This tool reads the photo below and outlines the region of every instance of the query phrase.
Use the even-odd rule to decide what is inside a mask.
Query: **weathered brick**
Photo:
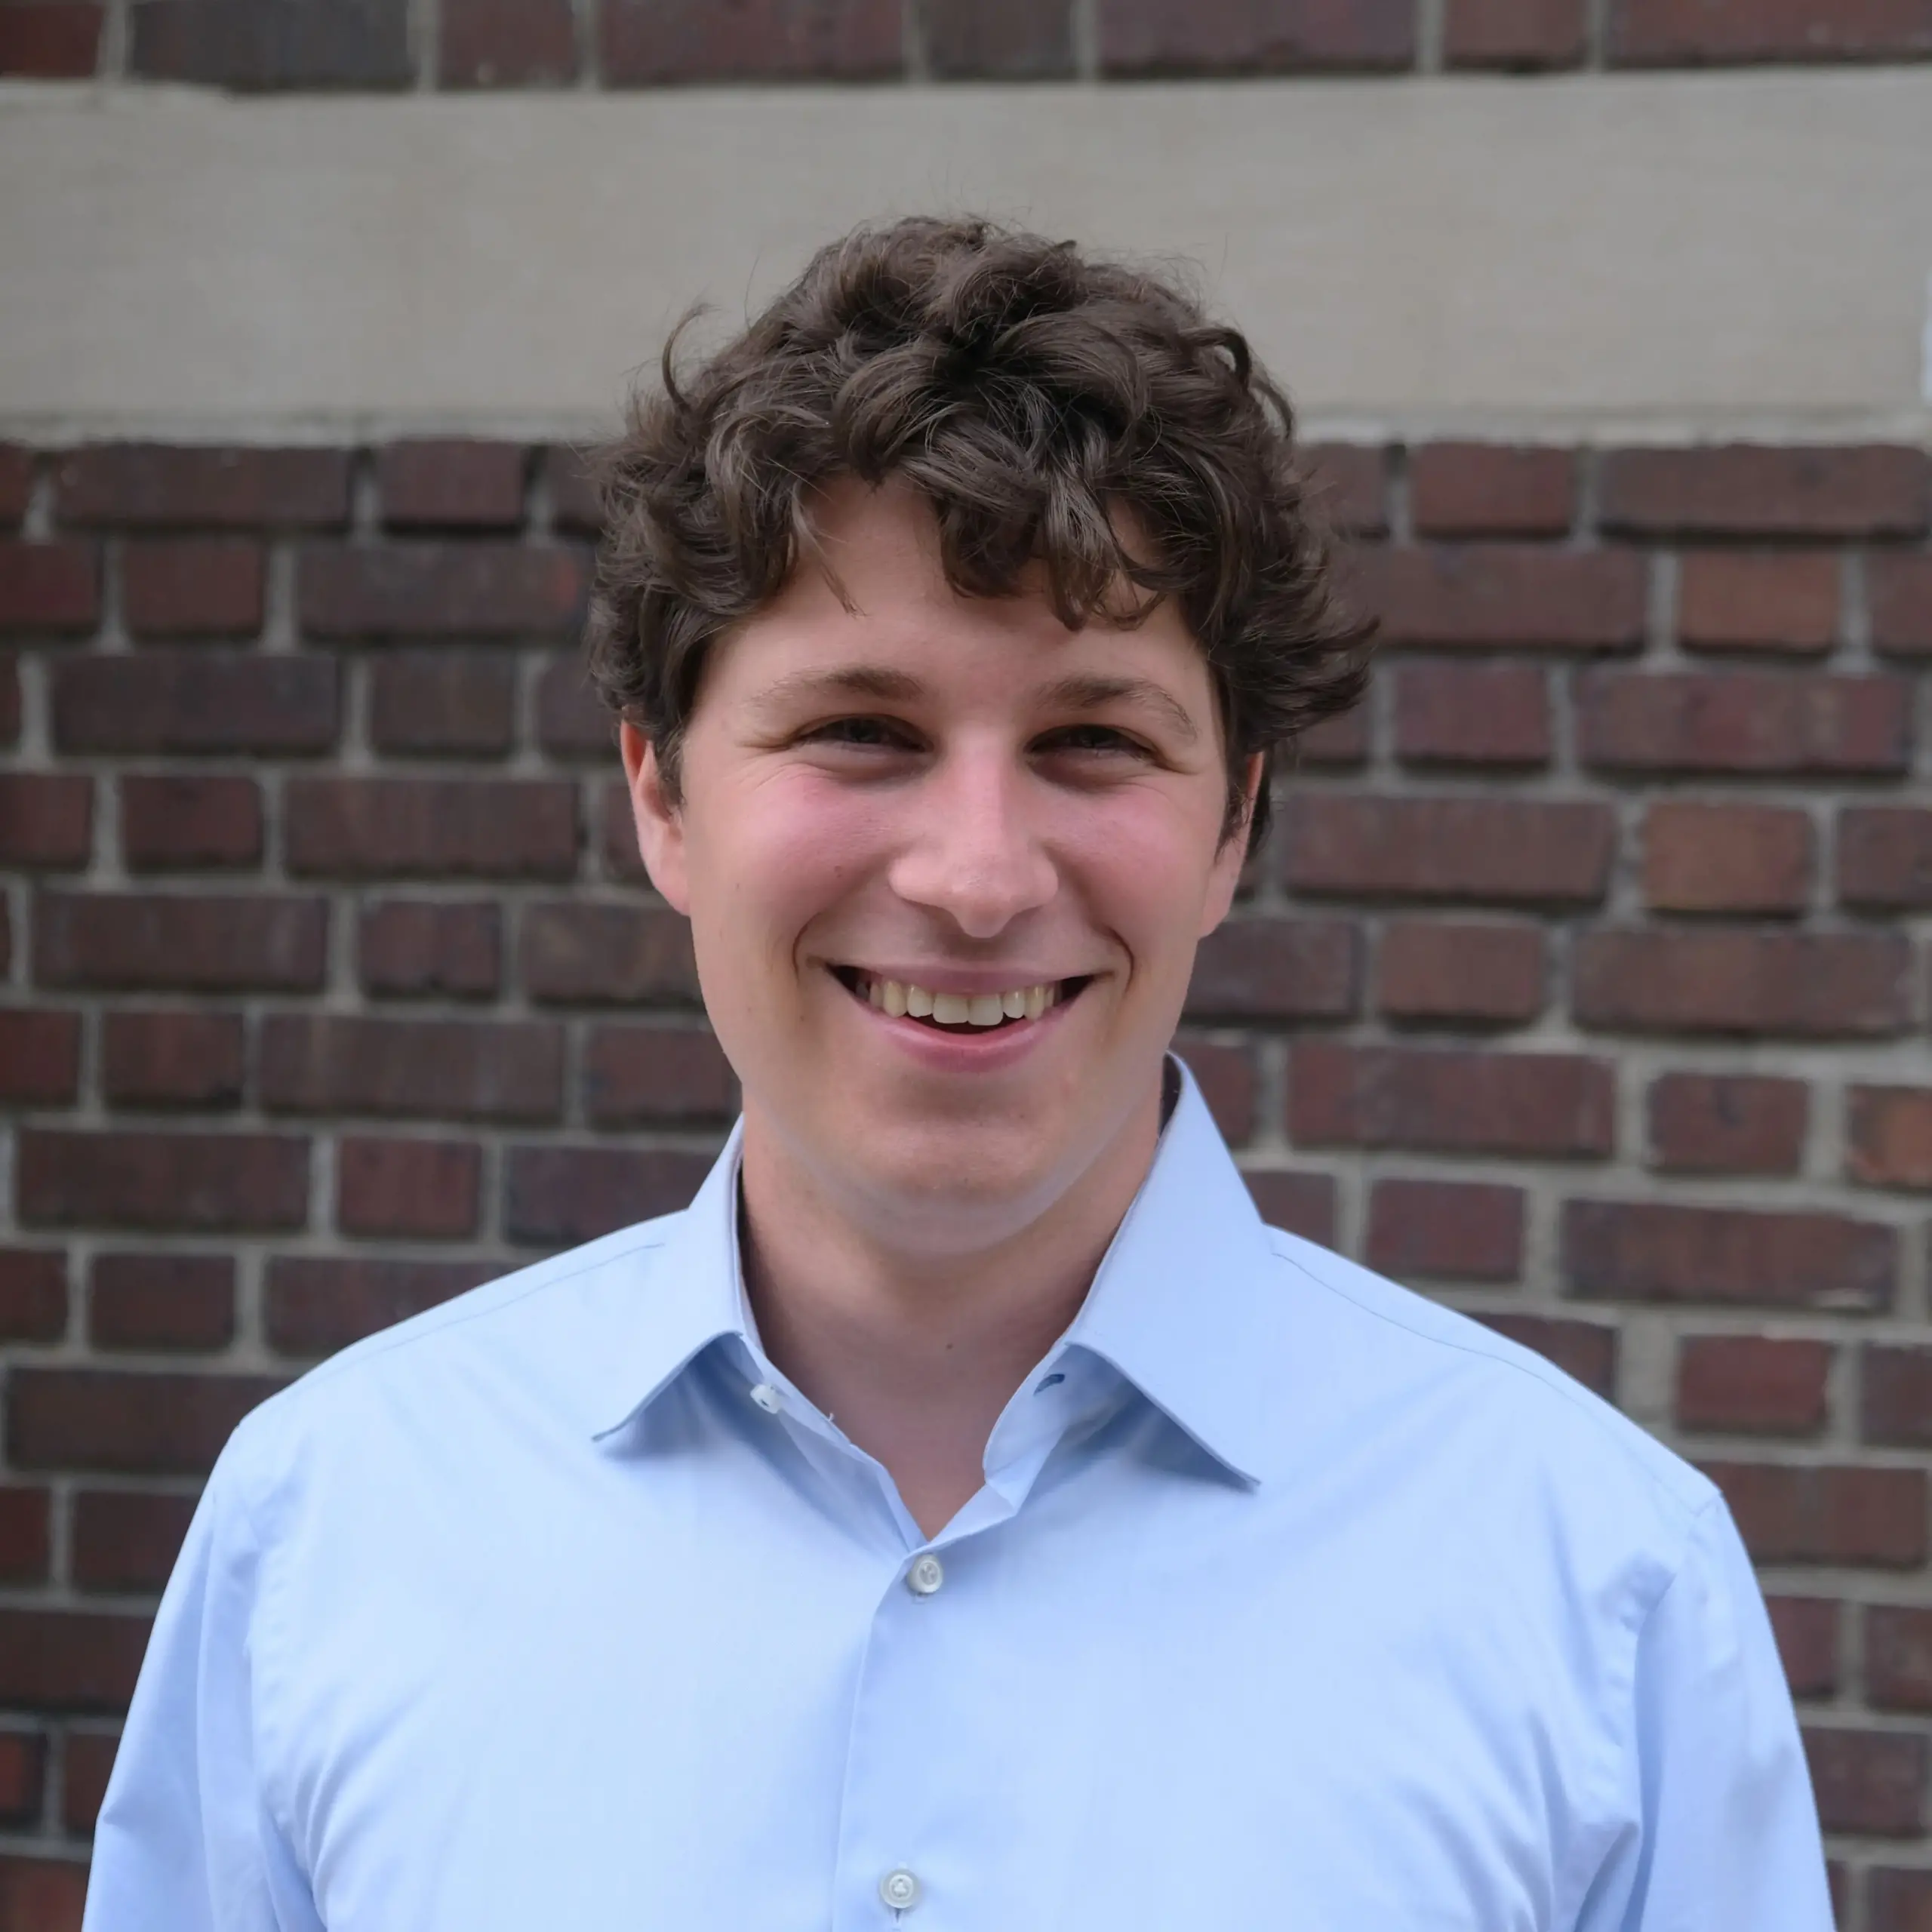
[[[501,934],[500,909],[488,902],[386,900],[365,908],[361,914],[358,935],[358,975],[366,992],[388,996],[486,998],[494,996],[500,980]]]
[[[131,871],[141,872],[259,866],[263,854],[263,811],[260,788],[255,780],[244,777],[171,774],[123,776],[119,786],[121,847],[124,861]]]
[[[123,610],[129,629],[137,636],[251,636],[260,632],[263,620],[266,578],[264,551],[260,543],[250,538],[222,537],[130,540],[124,548],[122,561]]]
[[[934,77],[940,79],[988,78],[1012,80],[1071,78],[1075,70],[1071,0],[921,0],[920,21],[928,63]]]
[[[1300,454],[1309,504],[1336,533],[1364,537],[1385,534],[1388,528],[1386,456],[1381,445],[1331,443],[1302,446]]]
[[[380,778],[291,779],[284,794],[286,863],[297,875],[352,878],[388,875],[564,878],[576,869],[578,838],[576,786],[565,780]]]
[[[1345,1018],[1358,1011],[1361,942],[1356,928],[1343,921],[1260,917],[1231,920],[1202,940],[1198,949],[1186,1006],[1195,1017]]]
[[[0,651],[0,746],[11,746],[17,743],[21,734],[22,702],[17,654],[10,651]]]
[[[38,985],[98,989],[147,988],[195,991],[313,991],[321,987],[325,971],[327,906],[321,899],[269,894],[255,897],[189,894],[48,894],[35,901],[33,974]]]
[[[1290,1136],[1297,1143],[1554,1158],[1595,1157],[1612,1152],[1614,1109],[1611,1068],[1604,1061],[1564,1054],[1509,1054],[1354,1046],[1304,1039],[1291,1048],[1287,1120]]]
[[[85,866],[91,853],[92,780],[78,774],[0,772],[0,862],[10,866],[50,869],[70,869]]]
[[[1433,537],[1528,537],[1562,535],[1568,531],[1575,515],[1574,456],[1567,449],[1459,442],[1425,445],[1411,457],[1410,475],[1411,520],[1417,534]],[[1466,0],[1451,9],[1447,25],[1450,38],[1483,26],[1507,34],[1533,23],[1522,17],[1537,11],[1551,16],[1577,11],[1574,0]]]
[[[1444,34],[1444,60],[1449,67],[1535,70],[1570,67],[1580,64],[1586,49],[1586,38],[1583,0],[1449,0]]]
[[[682,1151],[545,1145],[514,1147],[509,1151],[505,1168],[505,1228],[511,1240],[554,1248],[566,1247],[688,1205],[711,1165],[711,1156]]]
[[[1803,912],[1809,899],[1814,842],[1810,819],[1798,809],[1667,798],[1650,805],[1644,817],[1642,879],[1645,900],[1653,909],[1670,912],[1775,914]]]
[[[612,880],[625,883],[648,884],[648,876],[641,855],[631,800],[623,780],[617,779],[602,788],[598,801],[599,853],[605,874]]]
[[[1201,1096],[1224,1140],[1234,1147],[1243,1146],[1252,1137],[1255,1129],[1258,1075],[1251,1049],[1211,1041],[1183,1031],[1172,1041],[1172,1051],[1186,1063],[1199,1087]]]
[[[1730,445],[1700,448],[1629,449],[1608,452],[1601,463],[1600,519],[1605,529],[1642,535],[1847,537],[1912,535],[1926,528],[1928,466],[1924,452],[1906,446]]]
[[[86,1835],[94,1831],[118,1746],[117,1733],[69,1730],[62,1766],[61,1819],[63,1827],[69,1834]]]
[[[64,1335],[67,1316],[65,1256],[59,1251],[0,1247],[0,1341],[54,1341]]]
[[[305,546],[298,565],[298,600],[301,624],[310,636],[330,638],[569,637],[579,629],[588,579],[586,556],[578,547],[527,546],[512,540],[399,542],[378,547],[320,543]]]
[[[592,758],[615,762],[617,721],[596,694],[588,678],[580,655],[574,652],[561,654],[544,669],[535,690],[535,732],[540,746],[551,756],[567,758]]]
[[[1546,976],[1546,940],[1541,928],[1518,921],[1484,922],[1404,919],[1389,921],[1377,946],[1375,1001],[1379,1010],[1396,1020],[1468,1024],[1521,1024],[1534,1019],[1543,1007]]]
[[[1789,1690],[1794,1697],[1829,1697],[1836,1690],[1838,1678],[1839,1604],[1829,1599],[1773,1595],[1766,1598],[1766,1606]]]
[[[49,1106],[72,1100],[78,1089],[82,1022],[80,1013],[69,1010],[19,1008],[0,1009],[0,1100],[16,1106]]]
[[[1874,1709],[1932,1712],[1932,1610],[1924,1605],[1867,1605],[1863,1611],[1864,1657],[1867,1700]]]
[[[1371,740],[1371,721],[1368,706],[1360,703],[1345,712],[1333,715],[1306,730],[1293,743],[1281,763],[1289,771],[1304,767],[1329,769],[1361,764],[1369,755]]]
[[[518,968],[524,989],[532,999],[546,1003],[633,1003],[664,1000],[695,1001],[699,991],[688,921],[666,907],[554,902],[531,905],[523,912],[519,936]]]
[[[1906,1447],[1932,1447],[1932,1346],[1872,1344],[1861,1349],[1861,1437],[1869,1444]]]
[[[125,1226],[237,1232],[300,1228],[307,1218],[308,1143],[300,1138],[269,1134],[173,1134],[27,1128],[20,1133],[17,1158],[17,1196],[20,1220],[27,1225]]]
[[[356,1257],[275,1257],[269,1263],[265,1286],[265,1328],[270,1346],[279,1353],[306,1358],[322,1355],[456,1296],[503,1272],[500,1266],[484,1261],[410,1260]]]
[[[1296,799],[1287,820],[1284,876],[1293,890],[1305,894],[1484,901],[1519,904],[1587,903],[1601,898],[1607,887],[1616,838],[1615,819],[1609,806],[1592,801],[1550,801],[1466,797],[1372,797],[1310,793]]]
[[[1883,1312],[1894,1303],[1898,1264],[1897,1235],[1890,1227],[1825,1212],[1758,1211],[1637,1201],[1571,1200],[1564,1204],[1561,1218],[1562,1268],[1571,1291],[1581,1297],[1636,1301],[1814,1309],[1850,1312]]]
[[[337,1223],[343,1232],[352,1235],[450,1239],[472,1235],[477,1227],[481,1171],[481,1149],[473,1143],[345,1135],[338,1148]]]
[[[1932,1089],[1854,1084],[1847,1094],[1846,1170],[1850,1178],[1868,1185],[1922,1190],[1932,1189]]]
[[[283,1386],[281,1379],[254,1375],[23,1367],[11,1372],[8,1420],[8,1452],[17,1467],[32,1469],[55,1468],[146,1474],[205,1474],[242,1417]]]
[[[1915,657],[1932,654],[1932,555],[1913,553],[1872,555],[1866,563],[1869,620],[1873,644],[1883,654]]]
[[[540,473],[550,504],[552,522],[558,530],[594,537],[601,532],[602,508],[595,481],[594,459],[589,450],[563,445],[548,448],[543,457]]]
[[[1677,1422],[1686,1429],[1719,1430],[1792,1435],[1816,1435],[1826,1420],[1826,1382],[1833,1352],[1823,1341],[1734,1335],[1685,1337],[1681,1343],[1678,1357],[1675,1404]]]
[[[1687,1072],[1666,1074],[1651,1083],[1647,1097],[1649,1135],[1654,1164],[1663,1172],[1789,1174],[1799,1170],[1807,1119],[1809,1091],[1803,1081],[1770,1076],[1715,1075]]]
[[[1837,636],[1840,567],[1838,556],[1828,552],[1745,553],[1715,551],[1684,555],[1679,564],[1678,629],[1680,642],[1693,651],[1758,650],[1817,654],[1830,650]]]
[[[1810,1562],[1916,1568],[1926,1558],[1927,1477],[1921,1469],[1857,1466],[1724,1463],[1700,1466],[1722,1491],[1748,1550],[1757,1564]]]
[[[1575,1380],[1607,1400],[1614,1399],[1618,1331],[1610,1325],[1510,1311],[1474,1311],[1475,1318],[1502,1335],[1541,1355]]]
[[[81,1932],[88,1868],[76,1860],[0,1854],[0,1924],[11,1932]]]
[[[1865,911],[1894,912],[1932,909],[1932,811],[1908,807],[1849,807],[1839,812],[1837,829],[1837,883],[1841,902]]]
[[[1932,53],[1932,7],[1924,0],[1613,0],[1607,23],[1606,57],[1613,66],[1655,66],[1912,59]]]
[[[263,1021],[260,1048],[260,1089],[263,1106],[272,1111],[527,1121],[553,1119],[561,1113],[563,1094],[562,1029],[549,1023],[404,1020],[321,1014],[270,1014]]]
[[[54,666],[52,683],[54,736],[57,749],[66,752],[247,754],[277,756],[321,753],[334,747],[340,728],[340,668],[330,657],[158,649],[134,655],[83,657]]]
[[[1242,1177],[1264,1222],[1327,1247],[1335,1242],[1338,1208],[1337,1183],[1332,1176],[1303,1171],[1249,1169]]]
[[[106,8],[102,5],[80,3],[80,0],[38,0],[38,4],[0,5],[0,76],[17,79],[69,79],[90,78],[95,73]]]
[[[0,1826],[15,1826],[36,1825],[42,1815],[45,1757],[44,1740],[38,1734],[9,1730],[0,1730]],[[0,36],[0,48],[5,48],[4,36]]]
[[[1814,1038],[1892,1036],[1911,1026],[1911,947],[1901,934],[1669,929],[1595,931],[1580,934],[1573,956],[1573,1010],[1581,1024],[1613,1030],[1668,1033],[1782,1034]]]
[[[1497,1281],[1515,1280],[1521,1269],[1525,1195],[1518,1187],[1391,1177],[1375,1182],[1371,1195],[1366,1255],[1369,1266],[1396,1277]]]
[[[0,1580],[16,1583],[44,1581],[48,1575],[51,1546],[51,1491],[41,1486],[0,1482]]]
[[[0,1608],[0,1701],[29,1710],[117,1712],[125,1709],[131,1694],[149,1634],[149,1620],[145,1615],[54,1609]],[[27,1932],[52,1931],[54,1921],[23,1916],[11,1921]]]
[[[1531,768],[1548,764],[1553,744],[1547,675],[1537,666],[1510,663],[1444,663],[1403,664],[1395,672],[1395,749],[1398,758],[1415,764],[1476,764]]]
[[[91,1343],[102,1349],[218,1350],[227,1347],[235,1333],[235,1262],[229,1255],[110,1253],[97,1256],[91,1268],[88,1298],[88,1334]]]
[[[613,1127],[654,1122],[729,1118],[737,1106],[734,1075],[711,1033],[668,1024],[645,1023],[601,1026],[592,1030],[586,1048],[583,1066],[583,1098],[588,1119],[596,1127]]]
[[[57,460],[55,470],[59,517],[66,524],[229,528],[326,527],[346,524],[349,508],[349,463],[346,451],[322,448],[208,448],[158,445],[96,445],[73,451]],[[142,0],[141,15],[155,13],[154,0]]]
[[[0,441],[0,524],[17,525],[23,518],[32,493],[33,465],[32,452],[18,445]]]
[[[149,1491],[131,1491],[89,1487],[78,1491],[73,1503],[73,1538],[70,1560],[74,1582],[85,1591],[158,1591],[165,1586],[192,1519],[195,1500],[192,1496]]]
[[[1807,1726],[1802,1734],[1821,1827],[1824,1831],[1906,1838],[1918,1836],[1923,1829],[1930,1740],[1919,1734]]]
[[[101,1083],[105,1099],[115,1106],[223,1107],[238,1104],[242,1091],[245,1048],[244,1023],[239,1014],[201,1011],[113,1010],[102,1017]]]
[[[1932,1932],[1932,1867],[1891,1868],[1875,1866],[1868,1869],[1866,1900],[1867,1932]],[[1837,1921],[1842,1925],[1848,1921],[1841,1915]]]
[[[414,79],[407,0],[143,0],[132,10],[130,66],[143,78],[199,83],[243,91],[404,88]]]
[[[100,620],[100,556],[96,546],[72,541],[32,542],[0,537],[0,632],[75,633],[91,631]]]
[[[1643,641],[1645,618],[1645,563],[1638,552],[1620,550],[1576,552],[1546,546],[1499,543],[1398,546],[1367,553],[1358,563],[1361,598],[1380,616],[1383,645],[1439,648],[1521,648],[1562,651],[1635,651]]]
[[[525,451],[517,444],[469,439],[411,439],[387,445],[377,453],[377,477],[383,521],[390,528],[442,527],[494,529],[514,528],[522,521]]]
[[[1100,61],[1105,73],[1123,76],[1233,75],[1315,70],[1398,70],[1411,65],[1415,54],[1414,9],[1397,0],[1361,0],[1339,8],[1311,0],[1104,0],[1099,20]]]
[[[570,84],[578,71],[571,0],[439,0],[438,83],[444,88],[556,87]]]
[[[751,0],[726,12],[703,0],[605,0],[600,10],[601,70],[608,85],[632,86],[737,80],[824,78],[863,80],[897,76],[903,67],[901,14],[896,0]]]
[[[371,743],[380,752],[417,755],[499,756],[510,749],[516,729],[516,666],[506,654],[411,651],[377,661],[371,672],[369,725]]]

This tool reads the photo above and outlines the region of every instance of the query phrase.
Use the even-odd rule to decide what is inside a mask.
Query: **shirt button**
[[[768,1414],[777,1414],[780,1408],[780,1398],[776,1389],[769,1384],[761,1383],[751,1387],[749,1392],[750,1398],[755,1404]]]
[[[944,1581],[943,1566],[937,1555],[928,1553],[918,1558],[910,1568],[906,1578],[907,1588],[918,1597],[929,1597],[939,1591]]]
[[[910,1910],[918,1903],[922,1889],[918,1878],[911,1870],[901,1867],[887,1872],[879,1881],[878,1894],[884,1903],[896,1913]]]

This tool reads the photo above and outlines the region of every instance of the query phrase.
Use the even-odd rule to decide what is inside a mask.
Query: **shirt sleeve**
[[[1741,1540],[1723,1500],[1713,1498],[1694,1521],[1685,1558],[1641,1632],[1635,1657],[1633,1794],[1639,1803],[1640,1826],[1620,1840],[1591,1890],[1577,1932],[1832,1932],[1833,1918],[1814,1800],[1795,1717],[1765,1607]]]
[[[253,1615],[260,1545],[241,1495],[242,1438],[225,1449],[198,1507],[158,1612],[98,1822],[82,1932],[325,1932],[306,1881],[265,1805],[257,1778]]]

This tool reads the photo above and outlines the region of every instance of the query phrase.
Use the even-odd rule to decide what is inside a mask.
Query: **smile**
[[[1089,976],[1035,983],[995,992],[971,994],[931,989],[915,983],[883,977],[853,967],[835,967],[833,974],[856,997],[891,1018],[906,1017],[944,1032],[985,1031],[1023,1026],[1075,997],[1089,982]]]

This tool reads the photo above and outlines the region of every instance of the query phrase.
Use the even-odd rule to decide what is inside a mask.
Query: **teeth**
[[[971,1023],[977,1027],[990,1027],[999,1025],[1004,1017],[1001,996],[996,995],[977,995],[971,998],[968,1017]]]
[[[1025,989],[1024,995],[1024,1017],[1030,1020],[1039,1018],[1053,1001],[1056,991],[1054,988],[1044,985],[1037,985]]]
[[[903,983],[889,980],[884,982],[883,1004],[884,1011],[891,1017],[903,1017],[908,1011],[908,989]]]
[[[999,996],[999,1003],[1003,1016],[1008,1019],[1017,1019],[1026,1017],[1029,994],[1026,989],[1017,989],[1007,992]]]
[[[1048,983],[982,995],[935,992],[915,984],[866,975],[861,980],[864,995],[873,1008],[894,1017],[929,1018],[942,1025],[994,1028],[1008,1020],[1037,1020],[1059,1001],[1059,983]]]
[[[934,1010],[934,996],[930,991],[915,985],[907,985],[906,1014],[915,1018],[932,1017]]]
[[[956,1025],[968,1023],[972,1019],[972,1001],[968,996],[949,992],[939,992],[934,995],[932,1017],[937,1023]]]

